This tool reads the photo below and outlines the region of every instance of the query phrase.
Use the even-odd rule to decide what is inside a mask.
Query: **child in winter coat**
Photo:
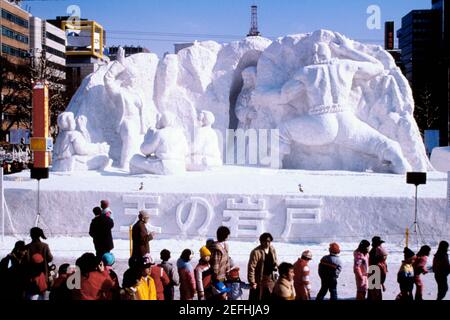
[[[180,300],[193,300],[196,292],[196,287],[194,271],[192,266],[190,263],[193,257],[193,252],[189,249],[185,249],[182,253],[180,257],[177,262],[177,266],[179,275],[180,283]]]
[[[118,277],[116,273],[113,269],[113,266],[115,262],[115,258],[113,254],[111,253],[105,253],[102,257],[102,261],[105,268],[106,273],[109,274],[110,277],[113,282],[112,297],[113,300],[119,300],[120,298],[120,288],[119,281]]]
[[[232,290],[228,293],[228,300],[242,300],[243,293],[243,289],[247,289],[248,290],[250,289],[250,285],[242,281],[241,281],[239,273],[240,269],[239,267],[235,266],[231,268],[231,269],[227,274],[227,280],[225,281],[225,285]]]
[[[123,274],[122,288],[120,292],[120,296],[121,300],[128,301],[134,301],[138,300],[137,293],[137,287],[140,281],[141,277],[139,273],[136,269],[130,268]]]
[[[139,273],[140,279],[136,287],[136,299],[142,301],[157,300],[157,292],[154,279],[150,276],[151,272],[151,267],[155,264],[151,256],[148,254],[141,258],[137,258],[136,266],[130,266],[137,269]]]
[[[163,268],[159,266],[155,265],[151,267],[151,271],[150,275],[153,279],[154,280],[157,294],[157,300],[161,300],[160,301],[164,300],[164,287],[169,285],[170,284],[170,280]]]
[[[49,301],[68,301],[72,300],[72,291],[68,288],[67,284],[68,278],[76,271],[71,269],[69,264],[65,263],[59,267],[58,272],[58,276],[55,280],[50,292]]]
[[[368,278],[369,256],[369,252],[370,242],[366,240],[362,240],[358,247],[354,252],[354,264],[353,268],[355,276],[356,284],[357,289],[356,300],[365,300],[366,298],[368,287]]]
[[[369,267],[374,266],[378,268],[381,273],[380,275],[381,279],[381,288],[374,288],[368,289],[368,294],[367,299],[373,301],[381,301],[383,298],[383,293],[386,289],[384,284],[386,280],[388,270],[387,261],[388,253],[386,249],[382,246],[385,242],[378,236],[372,237],[372,248],[369,253]]]
[[[175,300],[174,299],[174,286],[178,286],[179,284],[179,277],[173,264],[169,262],[171,255],[170,251],[166,249],[163,249],[160,253],[160,257],[162,262],[158,265],[165,271],[170,281],[170,283],[169,284],[164,286],[164,300],[169,301]]]
[[[280,276],[275,285],[273,291],[272,295],[275,300],[295,300],[296,295],[294,287],[294,266],[289,263],[283,263],[279,265],[279,272]]]
[[[72,290],[73,298],[75,300],[112,300],[112,291],[114,284],[109,275],[105,270],[103,262],[92,253],[86,253],[76,260],[76,265],[79,267],[81,274],[80,288]]]
[[[212,291],[211,282],[212,271],[209,263],[211,255],[211,253],[207,247],[203,246],[200,250],[200,258],[199,262],[194,271],[195,277],[198,300],[203,300],[210,299],[212,295]]]
[[[113,219],[113,215],[112,211],[109,207],[109,205],[110,205],[108,200],[101,200],[100,206],[102,210],[102,214],[112,219]]]
[[[28,270],[29,273],[27,286],[26,289],[26,296],[27,300],[45,300],[45,293],[48,287],[46,274],[45,271],[45,261],[43,255],[36,253],[31,256],[30,263]]]
[[[429,254],[430,256],[431,248],[426,245],[421,247],[421,248],[417,254],[417,257],[413,264],[414,272],[414,280],[416,287],[415,300],[419,301],[423,300],[423,283],[421,279],[421,275],[424,274],[424,275],[428,273],[427,266],[427,262]]]
[[[400,287],[400,293],[397,297],[397,300],[413,301],[413,295],[412,293],[414,285],[414,271],[413,264],[416,257],[413,251],[408,248],[404,248],[404,259],[397,275],[397,281]]]
[[[311,300],[311,293],[310,295],[311,290],[310,277],[309,278],[310,273],[310,269],[308,264],[312,259],[312,255],[311,251],[307,250],[302,253],[302,255],[294,265],[294,285],[296,293],[296,300]]]
[[[437,281],[438,291],[437,300],[443,300],[445,297],[448,290],[448,285],[447,278],[450,272],[450,268],[449,259],[448,255],[449,243],[445,241],[441,241],[439,245],[438,249],[434,257],[433,262],[433,270],[435,277],[436,283]]]
[[[323,300],[328,291],[330,291],[330,300],[338,300],[337,291],[337,280],[342,269],[342,264],[340,259],[338,256],[340,253],[340,246],[336,243],[331,243],[329,249],[330,254],[322,258],[319,264],[319,275],[321,279],[321,288],[315,300]]]

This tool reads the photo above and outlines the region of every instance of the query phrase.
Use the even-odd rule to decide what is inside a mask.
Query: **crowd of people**
[[[180,300],[206,300],[210,301],[241,300],[245,290],[249,290],[249,301],[285,300],[311,300],[310,262],[314,256],[310,250],[304,251],[295,263],[279,262],[271,233],[263,233],[259,239],[260,245],[250,252],[247,270],[247,283],[241,280],[239,267],[235,265],[229,254],[227,241],[231,231],[223,225],[217,229],[216,240],[210,239],[199,249],[200,259],[194,268],[193,260],[194,252],[190,249],[183,250],[175,265],[171,261],[171,253],[167,248],[160,252],[161,263],[156,264],[151,254],[150,243],[156,235],[147,231],[146,225],[151,215],[145,210],[139,211],[138,220],[132,228],[132,254],[128,261],[128,269],[124,272],[121,284],[114,269],[115,257],[111,252],[114,247],[111,229],[115,226],[108,200],[102,200],[100,206],[93,209],[94,217],[91,223],[89,233],[93,240],[96,253],[85,253],[76,260],[75,267],[65,263],[56,270],[49,246],[40,240],[46,239],[42,229],[35,227],[30,230],[31,243],[17,242],[12,252],[0,262],[0,280],[3,285],[0,294],[3,299],[24,300],[51,300],[56,301],[79,300],[175,300],[175,289],[178,287]],[[448,290],[447,278],[450,271],[448,256],[449,243],[442,240],[434,256],[431,268],[427,268],[427,260],[431,253],[430,246],[423,246],[416,255],[409,247],[404,249],[404,259],[397,274],[399,289],[398,300],[422,300],[424,287],[421,276],[432,271],[438,286],[437,300],[443,300]],[[388,253],[383,246],[384,241],[376,235],[371,241],[362,240],[354,252],[355,296],[357,300],[382,300],[388,268]],[[341,249],[339,243],[330,243],[329,254],[321,258],[318,269],[321,285],[315,300],[323,300],[329,291],[330,300],[338,300],[337,284],[342,268],[340,257]]]

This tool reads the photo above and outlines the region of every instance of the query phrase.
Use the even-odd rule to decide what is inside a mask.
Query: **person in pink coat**
[[[424,275],[428,273],[427,266],[427,262],[432,248],[426,245],[421,247],[421,248],[417,254],[417,257],[413,264],[414,274],[414,282],[416,287],[415,300],[419,301],[423,300],[423,290],[424,286],[421,277],[422,273]]]
[[[356,296],[356,300],[365,300],[366,298],[368,287],[368,278],[369,256],[369,252],[370,242],[366,240],[362,240],[358,247],[354,252],[354,264],[353,268],[355,276],[357,292]]]
[[[196,285],[194,271],[193,267],[190,262],[193,257],[193,252],[189,249],[185,249],[182,253],[180,257],[177,262],[177,266],[179,275],[180,285],[180,300],[193,300],[195,296],[196,292]]]

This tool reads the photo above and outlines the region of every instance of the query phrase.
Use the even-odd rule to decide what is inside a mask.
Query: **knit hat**
[[[205,246],[204,246],[199,250],[201,258],[203,258],[207,256],[211,256],[211,253],[209,249]]]
[[[111,253],[106,253],[102,256],[102,260],[105,266],[112,266],[115,262],[115,258],[113,254]]]
[[[239,274],[240,268],[236,266],[237,267],[233,267],[228,273],[228,278],[231,279],[238,279],[240,277]]]
[[[40,264],[44,262],[44,259],[42,255],[38,253],[36,253],[32,255],[31,259],[32,263],[36,264]]]
[[[340,252],[340,248],[339,244],[335,243],[331,243],[329,249],[330,253],[335,254],[339,254]]]
[[[404,254],[404,259],[406,260],[411,258],[415,256],[415,253],[407,247],[405,247],[403,252]]]
[[[307,259],[312,260],[312,252],[309,250],[307,250],[303,252],[301,256],[302,258],[306,258]]]

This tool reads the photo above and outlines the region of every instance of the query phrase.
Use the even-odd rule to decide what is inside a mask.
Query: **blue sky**
[[[401,17],[413,9],[427,9],[431,7],[431,0],[276,0],[117,0],[31,0],[23,2],[22,7],[29,6],[32,14],[46,19],[67,14],[67,8],[71,5],[79,6],[82,18],[97,20],[107,31],[107,45],[142,45],[161,56],[165,51],[173,52],[173,43],[210,39],[222,42],[236,40],[240,36],[244,37],[250,29],[250,6],[255,2],[259,8],[259,27],[263,36],[274,37],[297,33],[308,32],[323,28],[340,32],[353,39],[382,45],[384,36],[383,29],[371,30],[367,28],[367,8],[371,5],[378,5],[381,10],[381,21],[394,20],[396,24],[396,29],[400,28]],[[136,35],[136,31],[142,32]]]

